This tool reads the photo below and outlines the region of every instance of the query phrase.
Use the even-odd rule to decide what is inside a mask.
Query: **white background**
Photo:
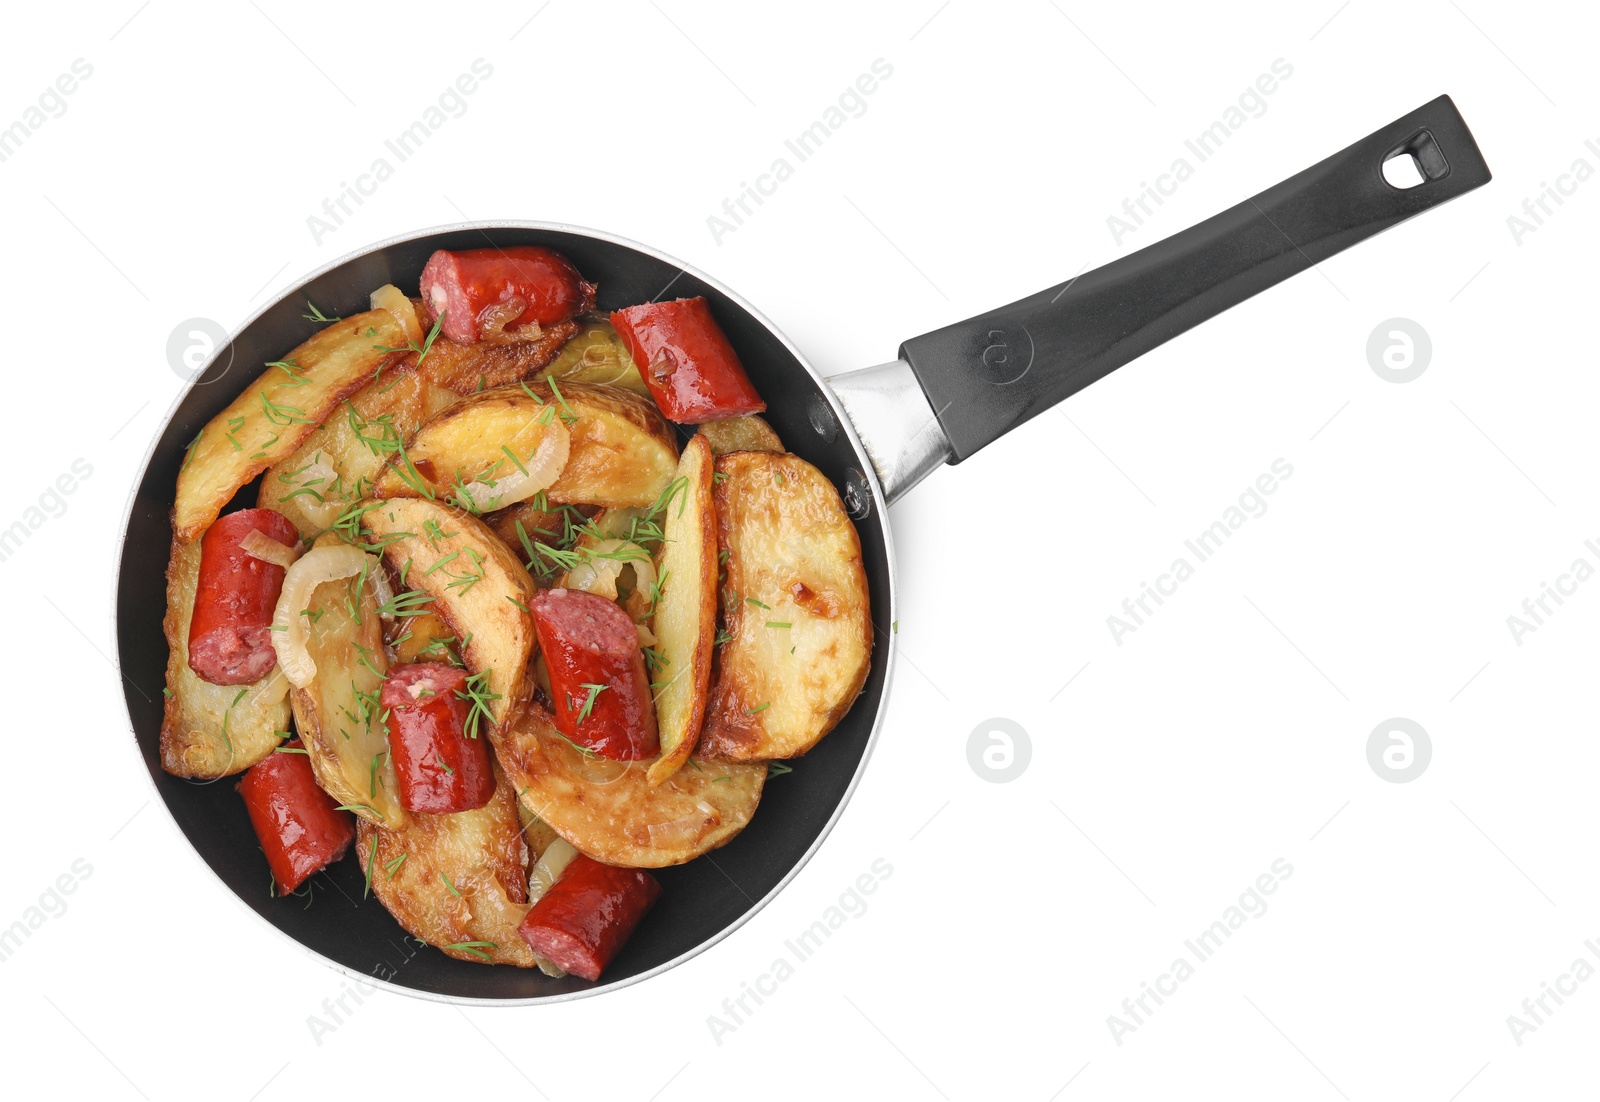
[[[1448,1099],[1571,1097],[1592,1090],[1600,982],[1585,983],[1518,1045],[1506,1022],[1600,937],[1594,674],[1600,583],[1587,583],[1519,646],[1505,620],[1600,537],[1593,485],[1595,239],[1600,183],[1587,182],[1520,244],[1506,221],[1600,139],[1591,57],[1597,28],[1576,10],[1454,2],[1092,6],[1078,1],[754,4],[529,4],[121,3],[12,6],[0,83],[0,126],[18,117],[79,57],[94,73],[0,170],[6,229],[10,474],[0,486],[2,528],[80,457],[94,473],[1,569],[13,619],[0,928],[19,918],[79,858],[93,871],[0,970],[0,1036],[8,1083],[106,1098],[244,1098],[501,1090],[553,1099],[738,1097]],[[901,656],[877,755],[837,831],[783,895],[720,946],[667,975],[603,998],[543,1008],[465,1010],[379,993],[317,1039],[308,1025],[343,979],[259,925],[194,858],[141,774],[109,656],[113,550],[129,486],[182,383],[165,358],[170,331],[196,315],[234,327],[312,268],[385,236],[464,218],[537,218],[605,228],[672,252],[741,290],[829,374],[892,358],[900,340],[1056,282],[1180,229],[1322,158],[1444,91],[1454,96],[1497,176],[1491,185],[1328,262],[1162,348],[922,487],[896,507]],[[1119,646],[1105,622],[1281,456],[1295,472],[1217,555]],[[468,105],[334,232],[317,241],[306,222],[479,57],[494,67]],[[879,857],[894,869],[869,904],[719,1045],[708,1020]],[[743,226],[716,241],[706,220],[881,57],[894,74]],[[1142,227],[1117,243],[1106,221],[1282,57],[1294,74]],[[1119,1045],[1107,1022],[1280,857],[1294,872],[1213,958]],[[1426,327],[1434,357],[1416,382],[1385,382],[1366,362],[1368,334],[1394,316]],[[1368,733],[1396,715],[1427,729],[1434,757],[1412,783],[1387,782],[1367,762]],[[1033,759],[1013,783],[986,782],[967,762],[968,736],[996,715],[1024,725]]]

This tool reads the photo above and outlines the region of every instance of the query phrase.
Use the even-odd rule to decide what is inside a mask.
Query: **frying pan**
[[[573,998],[631,984],[681,963],[733,932],[793,878],[835,823],[861,775],[879,728],[894,655],[895,589],[888,505],[938,466],[963,460],[1008,431],[1176,334],[1370,236],[1490,181],[1490,172],[1450,97],[1442,96],[1314,166],[1203,223],[1031,297],[905,342],[894,362],[824,380],[787,339],[752,306],[713,279],[657,251],[606,233],[538,222],[467,223],[401,236],[335,261],[262,310],[241,329],[181,396],[148,456],[125,522],[116,600],[116,642],[135,741],[160,797],[201,858],[249,909],[307,950],[355,978],[410,994],[461,1003],[517,1004]],[[164,773],[158,756],[165,663],[163,575],[172,536],[168,516],[185,445],[257,372],[320,327],[301,315],[308,299],[333,316],[364,311],[370,289],[389,282],[411,290],[433,251],[524,244],[553,246],[599,286],[599,308],[608,310],[663,297],[705,296],[769,406],[767,416],[788,447],[818,467],[838,488],[859,530],[876,631],[876,654],[862,694],[841,724],[785,777],[769,784],[753,823],[731,843],[700,860],[658,871],[663,897],[599,983],[454,960],[408,937],[376,899],[363,900],[363,877],[355,860],[344,860],[315,878],[312,905],[270,897],[268,870],[233,782],[195,783]],[[1390,157],[1412,156],[1423,180],[1406,190],[1388,184],[1381,168]],[[253,484],[235,504],[255,503]]]

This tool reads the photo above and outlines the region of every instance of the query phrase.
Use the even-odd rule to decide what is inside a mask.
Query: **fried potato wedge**
[[[713,494],[713,456],[709,438],[697,433],[683,450],[677,477],[684,487],[666,506],[663,527],[665,538],[655,564],[659,593],[651,627],[665,665],[654,673],[658,684],[655,700],[661,755],[649,768],[648,779],[655,786],[670,777],[688,758],[697,744],[709,693],[713,644],[716,632],[718,552]]]
[[[565,334],[577,330],[574,322],[547,328],[540,340],[460,345],[438,338],[420,361],[414,352],[382,371],[315,429],[293,453],[272,466],[263,482],[257,504],[284,513],[307,538],[328,528],[345,509],[371,494],[388,458],[397,454],[402,443],[424,423],[469,395],[514,380],[545,365],[559,348]]]
[[[540,376],[553,375],[560,385],[568,381],[616,385],[649,399],[650,394],[626,346],[608,320],[601,318],[580,319],[578,330],[542,372]]]
[[[715,455],[721,455],[738,451],[751,451],[782,452],[786,451],[777,434],[761,416],[752,414],[723,420],[703,423],[698,427],[698,434],[706,436]]]
[[[383,497],[420,495],[419,481],[438,499],[460,496],[454,482],[479,478],[490,467],[489,478],[502,477],[513,468],[501,446],[512,446],[523,458],[531,453],[540,433],[565,428],[569,455],[559,477],[544,490],[549,503],[644,507],[653,503],[672,478],[678,462],[675,433],[650,401],[616,386],[558,382],[554,390],[546,383],[518,384],[477,393],[421,426],[404,447],[416,475],[392,465],[377,482],[376,494]],[[473,502],[481,508],[496,509],[496,501]]]
[[[406,826],[394,830],[363,819],[358,822],[357,856],[376,896],[406,931],[457,959],[533,968],[538,962],[516,930],[530,908],[527,901],[529,855],[513,791],[501,775],[491,801],[480,809],[439,815],[415,814]]]
[[[405,332],[393,313],[382,309],[363,312],[328,326],[272,366],[202,430],[190,445],[179,473],[171,521],[175,535],[182,540],[197,540],[235,494],[263,471],[295,452],[344,399],[362,388],[383,365],[404,355],[383,349],[405,346]]]
[[[717,458],[716,471],[724,477],[714,490],[720,548],[728,553],[723,601],[727,640],[718,650],[718,671],[699,742],[704,757],[735,761],[778,759],[802,755],[834,727],[858,696],[869,670],[873,639],[867,586],[859,539],[833,485],[815,467],[794,455],[739,451]]]
[[[601,862],[618,866],[652,868],[680,864],[728,842],[746,826],[758,805],[767,770],[765,762],[708,764],[702,769],[682,769],[653,786],[647,779],[650,761],[622,762],[585,756],[559,735],[548,712],[538,702],[531,702],[517,719],[491,736],[499,762],[526,807],[580,851]]]
[[[529,849],[529,859],[530,871],[532,866],[559,835],[547,824],[529,810],[526,805],[519,800],[517,804],[519,819],[521,823],[525,842]]]
[[[497,696],[487,705],[493,722],[501,725],[520,708],[529,695],[528,665],[535,643],[532,618],[527,609],[536,589],[520,562],[480,519],[456,509],[420,498],[394,498],[379,503],[362,518],[375,543],[384,543],[384,555],[406,586],[433,596],[428,609],[449,628],[468,671],[486,676],[489,692]]]
[[[484,391],[464,399],[424,423],[408,440],[404,450],[377,480],[375,492],[379,497],[430,496],[478,514],[528,499],[550,486],[567,461],[572,437],[555,403],[543,403],[519,385]]]
[[[200,542],[174,540],[167,575],[167,611],[162,622],[169,650],[163,722],[159,741],[163,766],[172,775],[211,780],[243,771],[275,751],[289,725],[288,681],[276,666],[264,679],[244,686],[212,684],[198,677],[188,666],[187,640],[196,594],[201,554]]]
[[[296,727],[321,788],[356,814],[392,828],[402,826],[411,818],[400,801],[379,696],[387,668],[382,623],[372,585],[354,577],[321,584],[313,591],[308,607],[312,621],[307,648],[316,665],[316,675],[306,687],[291,690],[290,696]],[[318,540],[315,547],[340,542],[331,533]]]
[[[654,504],[678,469],[678,436],[653,402],[619,387],[581,382],[558,382],[563,419],[577,418],[565,426],[571,434],[571,449],[561,475],[545,494],[557,505],[607,505],[615,510]],[[530,389],[545,400],[556,397],[546,382],[535,382]]]
[[[569,459],[561,475],[546,493],[549,501],[560,504],[589,504],[613,507],[643,507],[652,506],[675,475],[679,455],[674,431],[651,400],[615,386],[570,382],[564,385],[558,382],[564,415],[578,417],[568,424],[571,440]],[[554,397],[549,386],[542,383],[531,387],[542,398]]]

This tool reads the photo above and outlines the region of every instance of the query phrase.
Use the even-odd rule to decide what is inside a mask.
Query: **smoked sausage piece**
[[[237,787],[245,801],[247,810],[280,893],[294,893],[307,878],[345,854],[356,835],[355,815],[338,809],[334,800],[318,786],[310,761],[297,739],[250,767]]]
[[[284,567],[249,554],[240,546],[255,530],[292,550],[300,543],[297,528],[286,516],[271,509],[253,508],[219,517],[203,534],[195,604],[189,628],[188,662],[195,674],[212,684],[235,685],[255,682],[268,674],[276,663],[270,626],[286,572]]]
[[[592,753],[615,760],[638,760],[654,756],[659,750],[658,731],[645,663],[635,623],[621,607],[604,597],[578,590],[554,588],[541,590],[530,604],[538,643],[549,673],[555,724],[564,736]]]
[[[663,414],[675,423],[694,424],[758,413],[766,408],[727,338],[713,316],[706,298],[697,297],[633,306],[611,313],[612,324],[626,345],[642,377]]]
[[[431,814],[459,812],[486,806],[495,791],[485,731],[470,738],[466,732],[469,705],[460,695],[467,683],[466,672],[444,663],[414,663],[392,667],[383,684],[380,701],[386,717],[389,744],[401,803],[408,811]]]
[[[511,246],[454,251],[438,250],[428,259],[419,283],[430,325],[443,315],[442,334],[458,344],[471,344],[497,331],[509,334],[533,322],[543,326],[565,321],[593,308],[596,285],[586,282],[576,268],[561,254],[539,246]]]
[[[662,892],[658,881],[647,872],[604,865],[580,853],[571,860],[564,872],[529,911],[518,931],[533,952],[572,974],[592,982],[597,980]]]

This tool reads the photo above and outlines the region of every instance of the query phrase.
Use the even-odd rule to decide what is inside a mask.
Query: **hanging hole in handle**
[[[1400,190],[1406,190],[1443,177],[1449,173],[1449,165],[1430,132],[1422,129],[1402,143],[1388,154],[1382,165],[1383,178],[1391,186]]]
[[[1382,170],[1385,181],[1392,187],[1402,190],[1409,189],[1424,183],[1426,179],[1416,158],[1411,154],[1402,152],[1392,156],[1383,163]]]

